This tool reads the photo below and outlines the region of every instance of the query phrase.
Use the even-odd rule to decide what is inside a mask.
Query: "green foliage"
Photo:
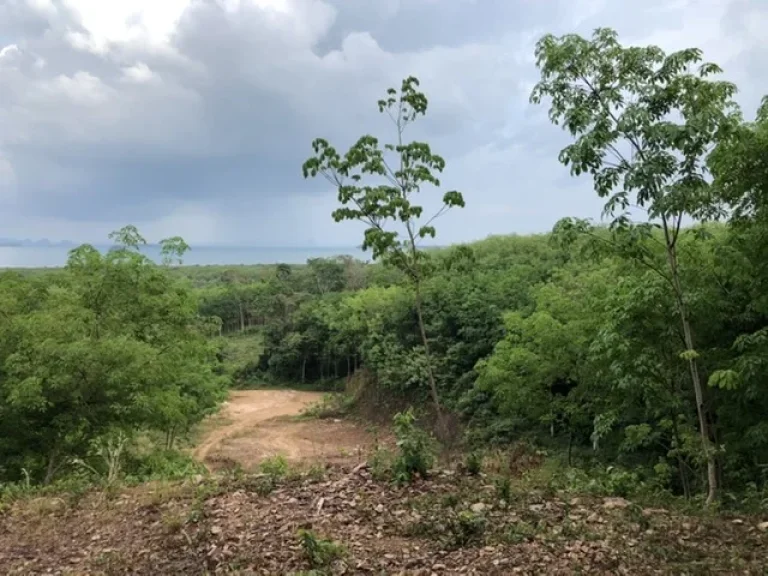
[[[486,529],[487,521],[483,515],[469,510],[463,510],[456,514],[449,514],[446,527],[446,543],[449,548],[458,548],[465,547],[480,541]]]
[[[50,478],[152,478],[193,473],[195,466],[171,450],[134,451],[138,437],[165,435],[167,446],[217,406],[230,379],[240,386],[282,383],[349,391],[308,410],[317,417],[346,415],[353,397],[384,414],[431,400],[461,416],[471,446],[481,451],[488,443],[505,452],[503,467],[492,471],[498,498],[507,501],[512,481],[541,460],[540,454],[516,454],[510,445],[523,441],[556,454],[563,464],[549,476],[549,488],[619,495],[680,495],[695,501],[721,481],[723,505],[761,507],[768,484],[768,393],[768,272],[768,98],[752,122],[743,122],[731,100],[735,87],[717,79],[718,69],[693,48],[669,54],[654,46],[622,46],[612,30],[598,29],[591,38],[545,35],[535,49],[541,76],[531,100],[548,103],[551,118],[574,137],[558,158],[575,175],[589,175],[605,206],[608,226],[566,217],[547,235],[494,237],[465,246],[427,250],[421,243],[436,231],[416,196],[439,183],[445,163],[425,142],[404,142],[404,130],[427,111],[427,100],[412,77],[378,103],[397,128],[391,144],[365,134],[344,155],[320,138],[303,168],[306,177],[325,176],[337,190],[340,204],[333,218],[365,222],[364,244],[377,261],[369,265],[349,257],[310,259],[305,266],[176,267],[187,246],[177,237],[163,243],[163,266],[154,265],[139,254],[144,241],[133,226],[114,233],[115,249],[104,256],[88,245],[74,250],[64,271],[0,274],[0,476],[8,493],[21,493]],[[409,410],[396,416],[397,454],[377,449],[370,461],[374,476],[406,482],[427,472],[434,460],[430,441]],[[253,489],[268,494],[288,469],[277,459]],[[460,193],[448,192],[434,217],[464,204]],[[121,435],[128,440],[118,459],[108,441]],[[532,537],[523,524],[510,528],[512,540]],[[479,472],[479,462],[471,455],[465,468]],[[455,516],[453,526],[462,534],[462,520]],[[705,222],[727,217],[726,225]]]
[[[472,476],[478,476],[482,470],[483,464],[483,455],[477,451],[473,451],[466,455],[465,463],[465,467],[468,474]]]
[[[512,485],[510,477],[505,475],[497,478],[494,482],[495,493],[497,498],[502,502],[509,504],[512,499]]]
[[[368,226],[364,234],[363,250],[371,249],[374,260],[382,260],[394,265],[415,280],[422,279],[425,254],[417,249],[418,240],[428,237],[434,238],[436,233],[431,221],[451,207],[464,207],[463,195],[455,191],[445,193],[441,210],[424,224],[417,223],[423,212],[423,207],[412,203],[412,197],[426,185],[441,186],[436,174],[443,171],[445,163],[442,157],[432,153],[428,144],[421,142],[403,143],[403,134],[407,126],[427,113],[427,97],[418,91],[419,81],[412,76],[403,81],[400,90],[390,88],[385,99],[378,101],[379,110],[388,114],[396,126],[396,142],[384,145],[382,150],[376,137],[364,135],[342,156],[325,139],[317,139],[311,144],[315,155],[305,162],[302,169],[305,178],[321,175],[337,189],[341,207],[333,212],[335,221],[359,220]],[[399,231],[385,229],[387,221],[398,222],[404,225],[406,238],[401,241]],[[365,177],[383,180],[379,185],[361,185]],[[395,162],[387,162],[385,151],[395,155]]]
[[[299,542],[305,556],[311,568],[315,569],[326,570],[330,569],[334,563],[345,558],[347,554],[346,550],[341,544],[328,540],[319,538],[313,531],[301,529],[298,533]]]
[[[0,351],[0,459],[3,463],[0,475],[15,480],[26,468],[35,481],[49,482],[74,461],[85,462],[94,443],[121,433],[127,440],[144,428],[166,432],[171,440],[213,411],[224,397],[227,380],[217,374],[216,350],[209,339],[212,333],[211,323],[198,314],[198,301],[183,284],[173,279],[165,266],[157,266],[138,251],[145,242],[134,227],[129,226],[109,236],[117,244],[104,256],[88,244],[72,250],[65,270],[45,282],[21,278],[13,274],[0,274],[0,315],[4,318]],[[174,240],[175,254],[180,254],[182,245]]]
[[[526,521],[520,520],[509,525],[504,536],[504,540],[512,544],[517,544],[532,540],[536,534],[536,527]]]
[[[185,453],[174,449],[163,449],[155,447],[149,451],[141,453],[130,451],[125,455],[125,480],[129,483],[136,483],[159,480],[180,480],[206,474],[207,470],[204,465]]]
[[[259,464],[259,468],[262,473],[276,480],[282,479],[288,475],[289,469],[288,463],[284,456],[280,455],[276,455],[263,459]]]
[[[591,41],[573,33],[559,38],[547,34],[536,45],[536,60],[542,76],[530,98],[538,104],[545,97],[551,98],[550,119],[568,130],[576,141],[562,150],[558,159],[576,175],[591,173],[598,196],[608,199],[603,212],[612,217],[613,240],[608,242],[622,256],[630,258],[652,270],[667,284],[666,289],[674,296],[675,310],[682,332],[684,348],[677,355],[688,363],[704,457],[707,461],[708,503],[717,497],[718,479],[713,430],[701,380],[694,330],[689,319],[688,286],[681,278],[678,246],[684,216],[704,220],[726,215],[706,175],[707,154],[719,141],[726,141],[737,131],[741,117],[732,99],[737,89],[733,84],[709,78],[722,71],[713,63],[701,63],[701,50],[690,48],[666,55],[659,47],[623,47],[612,29],[596,29]],[[653,237],[654,227],[662,231],[667,267],[662,266],[644,241]],[[633,224],[628,209],[632,206],[647,212],[649,222]],[[572,236],[572,226],[560,226]]]
[[[302,412],[306,417],[323,419],[332,418],[341,418],[349,414],[355,403],[355,397],[339,393],[324,394],[320,402],[311,405]]]
[[[395,482],[402,484],[410,482],[417,476],[425,479],[434,461],[434,456],[430,438],[425,432],[417,427],[415,422],[416,418],[411,407],[407,411],[396,414],[393,419],[394,430],[398,452],[397,456],[393,465],[393,471]]]
[[[531,100],[538,104],[545,96],[551,99],[550,118],[576,137],[575,142],[562,150],[559,159],[576,175],[587,173],[593,175],[597,195],[608,199],[605,211],[611,215],[635,205],[647,209],[651,219],[680,214],[689,214],[695,217],[711,217],[719,206],[712,202],[710,187],[703,177],[706,155],[711,145],[735,127],[739,115],[731,99],[737,89],[733,84],[709,78],[722,71],[714,63],[701,63],[701,51],[693,47],[666,55],[659,47],[623,47],[612,29],[597,29],[591,40],[573,34],[557,37],[546,35],[537,43],[535,55],[542,77],[532,92]],[[622,212],[620,222],[625,222],[628,216]]]
[[[363,135],[342,157],[324,138],[316,139],[312,144],[314,155],[305,162],[302,169],[305,178],[321,175],[337,189],[341,206],[332,213],[336,221],[353,220],[366,224],[362,249],[372,251],[373,258],[399,270],[413,284],[419,332],[423,347],[420,371],[429,385],[441,432],[446,432],[442,412],[440,396],[434,372],[423,314],[421,293],[422,283],[432,270],[427,253],[419,248],[419,242],[426,237],[436,238],[436,229],[432,223],[448,209],[465,205],[462,194],[454,189],[443,194],[442,207],[426,221],[422,220],[423,207],[414,203],[414,195],[429,185],[440,187],[440,181],[436,175],[444,170],[445,160],[433,153],[428,143],[420,142],[403,143],[404,130],[419,117],[426,114],[428,103],[426,96],[418,90],[419,82],[414,76],[403,80],[400,90],[388,89],[386,98],[378,101],[379,112],[388,114],[396,128],[396,141],[380,147],[378,139],[370,135]],[[404,230],[386,229],[389,224],[400,225]],[[387,161],[385,152],[394,157],[394,161]]]

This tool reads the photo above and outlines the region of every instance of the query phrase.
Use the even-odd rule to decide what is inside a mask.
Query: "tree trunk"
[[[417,281],[415,285],[417,318],[421,337],[424,348],[427,367],[430,390],[436,413],[439,433],[446,440],[448,430],[443,416],[442,409],[432,367],[429,344],[423,319],[420,286]]]
[[[53,450],[49,456],[48,463],[45,476],[43,482],[44,486],[50,484],[60,467],[58,460],[58,455],[56,450]]]
[[[303,383],[305,382],[306,368],[306,361],[307,363],[306,357],[302,357],[301,372],[301,382]]]
[[[684,496],[686,500],[690,499],[690,483],[689,483],[684,461],[680,453],[679,449],[682,445],[682,441],[679,434],[678,421],[678,415],[673,413],[672,417],[673,427],[672,429],[676,448],[677,448],[677,458],[681,483],[683,490]]]
[[[245,331],[245,320],[243,308],[242,303],[239,299],[238,301],[239,310],[240,324],[240,331],[243,332]]]
[[[708,493],[706,503],[711,505],[717,497],[718,489],[718,480],[716,455],[711,443],[710,429],[701,381],[696,358],[692,356],[688,358],[689,369],[695,394],[697,412],[703,449],[707,460]],[[667,256],[671,272],[671,278],[674,289],[676,302],[682,327],[686,351],[691,353],[695,352],[694,340],[679,274],[678,261],[675,244],[670,242],[667,234]],[[664,222],[665,235],[667,232],[666,222]]]

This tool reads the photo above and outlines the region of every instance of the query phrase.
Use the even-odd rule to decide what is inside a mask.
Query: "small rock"
[[[385,509],[384,505],[382,504],[378,504],[375,509],[377,513],[383,513]]]
[[[217,526],[213,526],[210,530],[211,534],[216,535],[220,534],[222,531],[222,529],[221,528]]]
[[[733,519],[732,522],[734,524],[739,525],[744,523],[744,520],[739,518],[735,518],[737,519]]]
[[[623,509],[627,508],[630,504],[630,502],[623,498],[619,497],[609,497],[604,499],[603,507],[607,509]]]
[[[431,567],[433,571],[444,570],[446,569],[446,565],[444,564],[435,564]]]
[[[484,503],[480,502],[476,503],[475,503],[470,506],[471,511],[475,513],[480,513],[484,511],[487,507]]]
[[[757,528],[761,531],[768,531],[768,521],[764,522],[763,522],[757,525]]]

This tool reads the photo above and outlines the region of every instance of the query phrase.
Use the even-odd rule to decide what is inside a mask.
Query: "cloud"
[[[548,122],[545,109],[528,104],[528,94],[537,77],[532,45],[544,32],[589,34],[596,26],[614,26],[626,42],[658,44],[668,50],[698,45],[738,83],[746,114],[752,114],[762,94],[758,79],[768,50],[761,36],[768,23],[768,6],[760,0],[636,0],[620,3],[603,0],[450,0],[85,0],[7,0],[0,4],[0,228],[5,236],[101,240],[108,231],[129,222],[139,225],[151,239],[180,233],[191,243],[348,246],[359,243],[359,226],[335,224],[330,217],[336,195],[319,181],[304,181],[299,170],[314,137],[324,136],[342,149],[365,132],[387,137],[392,128],[374,105],[385,89],[414,73],[430,99],[429,116],[413,127],[411,137],[427,139],[447,161],[443,184],[464,191],[468,208],[450,214],[437,224],[439,241],[465,241],[492,233],[544,231],[563,215],[598,216],[601,204],[585,179],[571,179],[556,157],[568,137]]]

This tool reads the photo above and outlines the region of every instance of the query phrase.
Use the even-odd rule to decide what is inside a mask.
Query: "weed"
[[[272,476],[267,475],[265,476],[261,476],[249,477],[244,481],[242,483],[244,489],[251,491],[262,497],[268,496],[277,486],[277,480]]]
[[[501,476],[495,480],[494,485],[497,499],[508,504],[512,501],[512,486],[510,476]]]
[[[276,455],[262,460],[259,466],[261,472],[269,476],[275,480],[279,480],[285,478],[289,472],[289,466],[287,461],[283,455]]]
[[[383,448],[377,446],[369,459],[369,466],[373,479],[377,481],[382,481],[391,479],[393,462],[394,458],[391,452]]]
[[[205,504],[210,498],[220,494],[222,491],[222,487],[215,478],[207,478],[196,487],[195,491],[188,515],[187,522],[195,523],[202,519],[204,512]]]
[[[318,482],[324,480],[326,475],[326,470],[324,466],[315,462],[306,472],[306,477],[308,480]]]
[[[458,495],[454,493],[449,493],[442,496],[441,500],[441,504],[443,508],[453,508],[457,507],[460,502],[460,499]]]
[[[484,534],[486,527],[486,521],[485,517],[470,510],[465,510],[454,516],[448,519],[446,534],[448,547],[456,548],[460,547],[464,547],[479,540]]]
[[[347,553],[346,549],[338,543],[332,541],[319,538],[315,533],[309,530],[300,530],[298,534],[300,545],[307,560],[311,568],[324,570],[330,568],[333,563],[344,558]]]
[[[355,403],[355,398],[344,394],[334,393],[323,394],[322,399],[318,402],[311,405],[302,412],[302,417],[323,419],[330,418],[342,418],[349,414]]]
[[[113,551],[104,551],[95,556],[94,560],[94,564],[103,568],[103,573],[107,574],[124,572],[126,568],[129,568],[131,564],[130,559],[125,557],[121,552],[112,550]]]
[[[465,462],[465,468],[468,474],[472,476],[478,476],[482,470],[483,466],[483,455],[475,450],[467,455]]]
[[[434,461],[434,454],[429,436],[415,425],[415,416],[411,407],[405,412],[398,413],[394,417],[394,430],[396,438],[396,443],[399,451],[393,467],[394,478],[397,483],[402,484],[412,481],[416,476],[425,477]]]
[[[105,491],[109,492],[111,488],[115,487],[121,479],[123,466],[124,454],[128,445],[128,438],[121,430],[115,434],[106,436],[98,439],[93,442],[91,448],[91,452],[96,458],[100,459],[104,468],[103,472],[98,468],[79,458],[72,459],[72,463],[86,470],[94,475],[104,487]]]
[[[167,512],[162,515],[161,520],[163,525],[170,534],[178,533],[182,528],[184,524],[184,519],[178,514],[174,512]]]
[[[507,543],[516,544],[524,542],[533,539],[536,533],[536,528],[531,524],[522,520],[511,524],[508,526],[503,538]]]

